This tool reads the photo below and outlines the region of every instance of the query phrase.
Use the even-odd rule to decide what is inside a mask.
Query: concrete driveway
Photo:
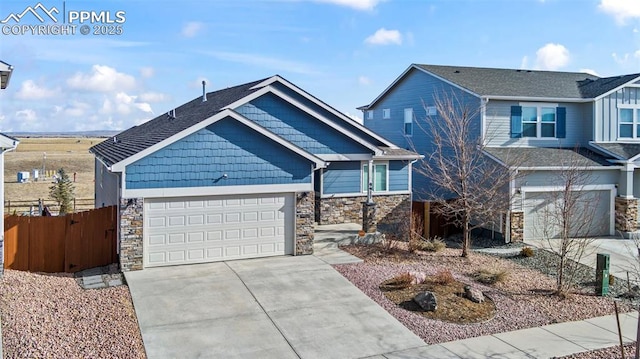
[[[148,358],[362,358],[424,346],[425,343],[323,261],[313,256],[279,257],[149,269],[124,274],[129,285]]]

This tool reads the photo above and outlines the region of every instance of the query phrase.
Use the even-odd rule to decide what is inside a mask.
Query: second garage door
[[[242,195],[157,199],[145,199],[144,218],[144,266],[148,267],[209,262],[225,260],[292,254],[294,239],[294,205],[293,194],[275,194]]]
[[[524,231],[525,239],[539,239],[558,238],[560,234],[560,223],[561,213],[559,209],[563,196],[558,192],[526,192],[524,200],[525,215],[524,222]],[[576,199],[572,212],[571,229],[574,236],[605,236],[610,234],[611,191],[607,190],[583,191]]]

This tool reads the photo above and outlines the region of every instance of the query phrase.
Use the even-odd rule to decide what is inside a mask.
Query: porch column
[[[620,232],[624,235],[636,230],[638,219],[638,199],[634,197],[634,173],[635,165],[632,163],[625,163],[620,173],[620,177],[618,187],[618,195],[615,199],[615,228],[617,232]]]
[[[624,198],[634,198],[633,188],[634,180],[634,173],[635,165],[631,163],[625,163],[620,173],[618,188],[618,196]]]

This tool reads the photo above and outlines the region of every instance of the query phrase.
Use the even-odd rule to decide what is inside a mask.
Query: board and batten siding
[[[225,186],[311,183],[312,165],[308,160],[230,118],[219,121],[131,164],[126,167],[126,189],[132,189]]]
[[[546,138],[542,139],[529,137],[511,138],[511,106],[519,106],[521,102],[515,101],[509,101],[489,100],[485,108],[485,138],[489,147],[512,146],[553,147],[562,147],[569,148],[577,145],[586,146],[591,139],[592,127],[592,122],[591,105],[587,104],[571,103],[552,103],[566,109],[565,132],[566,138]]]
[[[248,103],[237,108],[236,111],[246,117],[279,136],[313,154],[346,154],[371,153],[372,151],[339,131],[331,127],[275,95],[268,93]]]
[[[361,182],[362,184],[362,162],[356,161],[350,161],[348,162],[332,162],[327,168],[323,170],[323,177],[322,181],[323,187],[323,195],[342,194],[349,194],[362,193]],[[389,192],[409,191],[409,170],[410,166],[408,161],[388,161],[388,177],[389,181],[388,186]],[[380,163],[376,161],[373,163]]]
[[[382,98],[370,109],[373,113],[373,119],[368,119],[365,110],[364,119],[364,125],[402,148],[414,150],[420,154],[425,155],[426,160],[434,152],[432,135],[425,124],[426,114],[425,106],[434,106],[436,99],[441,99],[445,96],[455,97],[457,102],[473,109],[479,109],[481,105],[481,99],[443,81],[438,78],[417,69],[412,69]],[[422,165],[420,160],[413,165],[412,187],[414,200],[423,201],[428,199],[428,194],[433,193],[436,189],[429,180],[420,173]],[[404,135],[404,112],[405,108],[412,108],[414,117],[413,136]],[[474,132],[480,135],[480,110],[473,120]],[[390,119],[383,119],[383,109],[390,109]]]
[[[619,116],[618,105],[636,105],[640,106],[640,88],[631,88],[627,87],[596,100],[594,105],[595,121],[595,141],[609,142],[610,141],[614,142],[618,140],[618,118]]]
[[[119,204],[119,196],[120,176],[109,171],[102,162],[95,158],[95,203],[95,207],[98,208],[115,205]]]

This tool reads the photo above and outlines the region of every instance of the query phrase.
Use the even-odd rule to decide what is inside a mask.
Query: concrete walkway
[[[289,256],[148,269],[124,273],[130,290],[148,358],[362,358],[424,346],[424,342],[344,278],[330,266],[315,256]]]
[[[361,227],[359,224],[349,223],[344,224],[326,225],[316,225],[314,237],[314,255],[325,262],[331,265],[339,264],[358,263],[363,262],[363,260],[346,252],[341,250],[338,246],[342,244],[348,244],[352,243]]]

